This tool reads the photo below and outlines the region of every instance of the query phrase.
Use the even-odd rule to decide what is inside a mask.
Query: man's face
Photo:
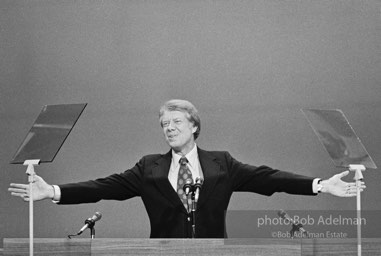
[[[187,119],[188,114],[180,111],[165,111],[161,118],[161,126],[162,126],[166,141],[171,148],[177,152],[181,152],[185,154],[189,152],[193,148],[194,142],[194,138],[193,134],[197,129],[192,122]]]

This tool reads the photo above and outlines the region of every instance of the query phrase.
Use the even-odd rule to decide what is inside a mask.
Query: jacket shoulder
[[[141,160],[141,161],[148,162],[154,162],[160,159],[167,157],[167,154],[149,154],[144,156],[143,156]]]
[[[229,159],[227,160],[230,160],[232,158],[229,152],[227,151],[210,151],[199,149],[199,156],[201,157],[205,157],[205,156],[210,158],[217,159],[221,161]]]
[[[219,150],[215,151],[217,150],[206,150],[198,148],[199,153],[211,154],[212,155],[219,156],[229,154],[229,152],[227,151]]]

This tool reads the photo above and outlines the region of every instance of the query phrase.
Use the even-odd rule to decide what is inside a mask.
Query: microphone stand
[[[88,227],[90,230],[91,239],[94,239],[95,237],[95,230],[94,225],[95,227],[95,221],[91,221],[87,220],[86,219],[85,224],[88,224]]]
[[[294,224],[293,222],[292,227],[292,228],[290,232],[291,238],[294,238],[296,232],[300,232],[301,236],[301,238],[305,237],[308,238],[308,233],[307,231],[303,229],[303,225],[299,223],[300,224]]]
[[[95,228],[93,227],[91,228],[90,229],[91,235],[91,239],[94,239],[95,237]]]
[[[185,190],[183,191],[189,191],[187,194],[188,199],[190,195],[191,202],[190,209],[189,208],[189,200],[187,200],[188,202],[188,210],[190,210],[190,212],[188,212],[188,216],[192,218],[192,225],[191,223],[192,233],[191,238],[196,238],[196,212],[197,204],[199,197],[199,195],[203,181],[203,179],[197,178],[196,180],[196,184],[185,184],[183,189]]]
[[[191,196],[191,204],[192,220],[192,238],[195,238],[196,230],[196,215],[195,217],[196,206],[195,195],[194,191],[192,191]]]
[[[94,239],[95,237],[95,230],[94,225],[95,227],[95,221],[92,221],[90,218],[86,220],[85,223],[85,224],[89,225],[86,227],[90,229],[90,233],[91,239]],[[78,236],[82,234],[84,230],[80,230],[77,234],[68,235],[69,240],[70,239],[75,236]]]

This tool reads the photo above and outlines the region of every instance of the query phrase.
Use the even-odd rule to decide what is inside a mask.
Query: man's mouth
[[[166,136],[170,139],[171,139],[177,136],[177,134],[169,134]]]

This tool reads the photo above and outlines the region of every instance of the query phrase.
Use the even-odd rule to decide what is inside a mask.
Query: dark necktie
[[[177,192],[186,210],[187,209],[189,213],[189,210],[188,206],[189,204],[188,199],[183,189],[184,185],[188,179],[190,179],[192,184],[193,184],[192,174],[187,165],[188,161],[186,158],[187,157],[183,157],[179,160],[180,166],[180,167],[178,175],[177,188]]]

